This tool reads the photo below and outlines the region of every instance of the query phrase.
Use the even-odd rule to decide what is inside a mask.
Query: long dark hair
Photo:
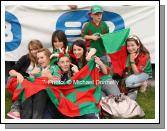
[[[54,47],[54,43],[56,36],[57,38],[60,42],[63,42],[64,46],[65,49],[67,46],[67,38],[64,32],[60,30],[57,30],[53,32],[52,37],[52,44],[53,52],[55,48]]]
[[[86,57],[86,51],[87,53],[86,45],[85,41],[84,41],[80,39],[75,41],[74,40],[72,47],[72,55],[73,53],[74,55],[73,50],[74,45],[78,46],[82,48],[83,48],[84,53],[83,51],[83,58],[82,56],[83,59],[82,60],[83,66],[87,64]],[[77,61],[73,58],[70,59],[72,59],[72,63],[78,66],[78,65]]]
[[[139,46],[140,46],[139,49],[139,53],[143,53],[148,55],[150,58],[150,53],[149,52],[144,46],[140,40],[139,37],[136,36],[136,35],[133,35],[129,36],[126,40],[126,44],[127,46],[127,42],[130,41],[134,41],[138,47]]]

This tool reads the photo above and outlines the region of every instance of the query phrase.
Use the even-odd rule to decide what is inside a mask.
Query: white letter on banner
[[[11,31],[11,24],[7,22],[5,22],[5,42],[9,42],[13,40],[13,33]]]

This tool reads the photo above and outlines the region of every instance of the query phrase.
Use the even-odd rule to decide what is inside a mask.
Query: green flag
[[[125,67],[126,63],[126,60],[127,54],[125,42],[129,34],[130,30],[129,27],[128,29],[124,29],[117,31],[116,31],[112,33],[108,33],[104,35],[101,36],[101,37],[103,41],[103,43],[107,53],[109,56],[111,60],[111,62],[113,66],[113,71],[115,74],[119,74],[121,76]]]

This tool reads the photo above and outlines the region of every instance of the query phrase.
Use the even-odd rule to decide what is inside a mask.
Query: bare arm
[[[96,50],[95,48],[91,48],[86,57],[86,60],[89,61],[94,54],[95,56]]]
[[[135,53],[131,54],[130,55],[130,65],[131,63],[132,70],[134,73],[135,74],[139,74],[140,73],[135,63],[135,59],[137,56],[137,54]]]
[[[18,72],[12,69],[12,70],[9,71],[9,75],[14,77],[18,77],[17,78],[18,83],[22,83],[22,82],[24,79],[24,77],[22,76],[23,75]]]
[[[18,72],[12,69],[12,70],[9,71],[9,75],[12,76],[17,76],[18,74]]]
[[[132,69],[134,73],[135,74],[139,74],[140,73],[137,68],[136,64],[134,63],[135,64],[131,64]]]
[[[101,37],[94,35],[85,35],[85,37],[83,38],[90,40],[94,40],[95,41]]]
[[[108,74],[107,69],[107,68],[103,62],[101,61],[99,57],[95,56],[95,63],[99,65],[103,73],[104,74]]]

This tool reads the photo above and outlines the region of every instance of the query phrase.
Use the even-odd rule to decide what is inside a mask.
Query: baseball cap
[[[90,14],[88,15],[97,13],[101,12],[102,14],[103,10],[102,7],[98,5],[94,5],[93,7],[92,5],[90,12],[87,14]]]

